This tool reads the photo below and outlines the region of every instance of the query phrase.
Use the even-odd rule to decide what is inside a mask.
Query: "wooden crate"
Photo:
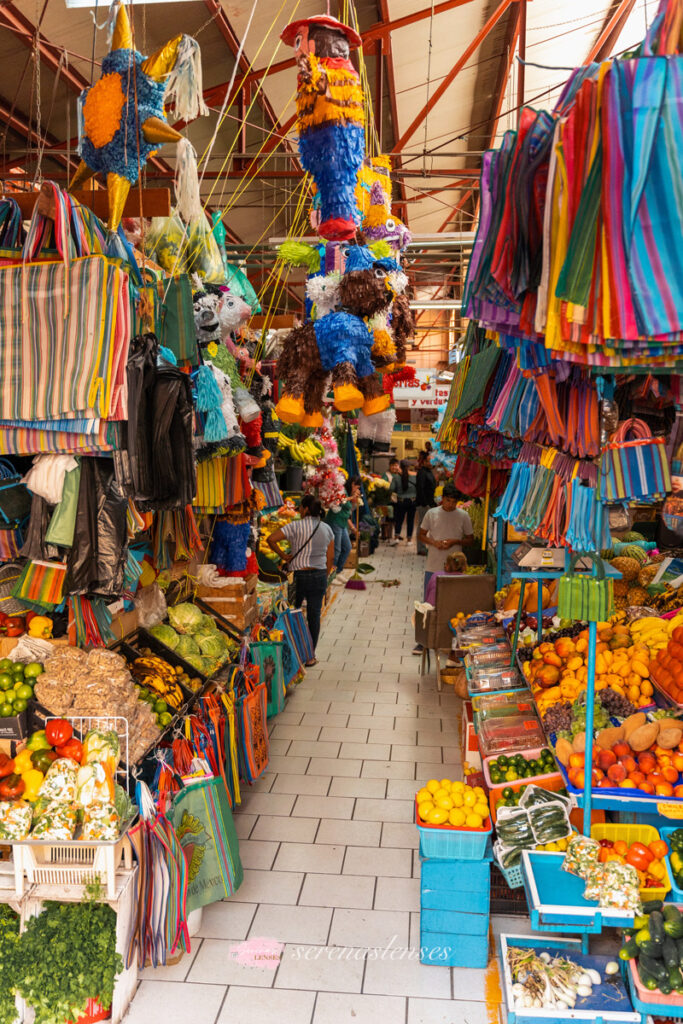
[[[225,596],[223,591],[219,588],[200,588],[198,595],[208,605],[239,629],[243,629],[253,624],[258,616],[258,610],[256,592],[239,596]]]

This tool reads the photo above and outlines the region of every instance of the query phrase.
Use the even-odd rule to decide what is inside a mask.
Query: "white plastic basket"
[[[13,843],[13,853],[16,897],[22,897],[26,883],[44,885],[84,885],[98,879],[106,889],[108,900],[115,899],[117,884],[117,872],[122,864],[129,871],[133,864],[131,844],[125,833],[118,841],[107,843],[88,843],[81,841],[64,841],[42,842],[29,840]]]

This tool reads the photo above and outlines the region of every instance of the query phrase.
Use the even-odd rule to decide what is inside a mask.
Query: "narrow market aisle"
[[[401,578],[401,586],[386,589],[370,582],[364,592],[336,588],[337,596],[324,622],[318,650],[319,664],[309,671],[272,728],[270,771],[245,795],[236,819],[245,878],[235,898],[205,908],[200,935],[192,940],[192,952],[177,965],[143,973],[143,980],[126,1022],[144,1024],[160,1014],[166,1024],[352,1024],[376,1024],[377,1020],[415,1024],[488,1024],[485,970],[420,966],[416,953],[419,949],[419,863],[412,805],[417,786],[432,777],[461,777],[459,719],[461,704],[449,686],[439,695],[434,675],[419,677],[411,621],[414,600],[421,596],[424,560],[404,544],[394,549],[383,547],[371,558],[377,578]],[[243,948],[239,959],[254,961],[270,939],[283,944],[281,956],[245,964],[236,961],[233,947],[251,939],[251,953]]]

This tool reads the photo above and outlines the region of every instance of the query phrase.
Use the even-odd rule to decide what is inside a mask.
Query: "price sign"
[[[661,802],[657,804],[657,812],[661,815],[671,819],[683,820],[683,802]]]

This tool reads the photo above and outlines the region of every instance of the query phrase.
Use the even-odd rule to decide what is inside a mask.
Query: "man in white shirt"
[[[457,491],[452,481],[444,484],[441,505],[430,509],[426,512],[420,525],[419,539],[427,548],[427,558],[424,576],[424,595],[429,581],[434,572],[443,572],[448,555],[462,550],[464,546],[473,542],[473,528],[469,516],[464,510],[457,508]],[[421,645],[416,645],[413,654],[419,654],[422,650]]]

